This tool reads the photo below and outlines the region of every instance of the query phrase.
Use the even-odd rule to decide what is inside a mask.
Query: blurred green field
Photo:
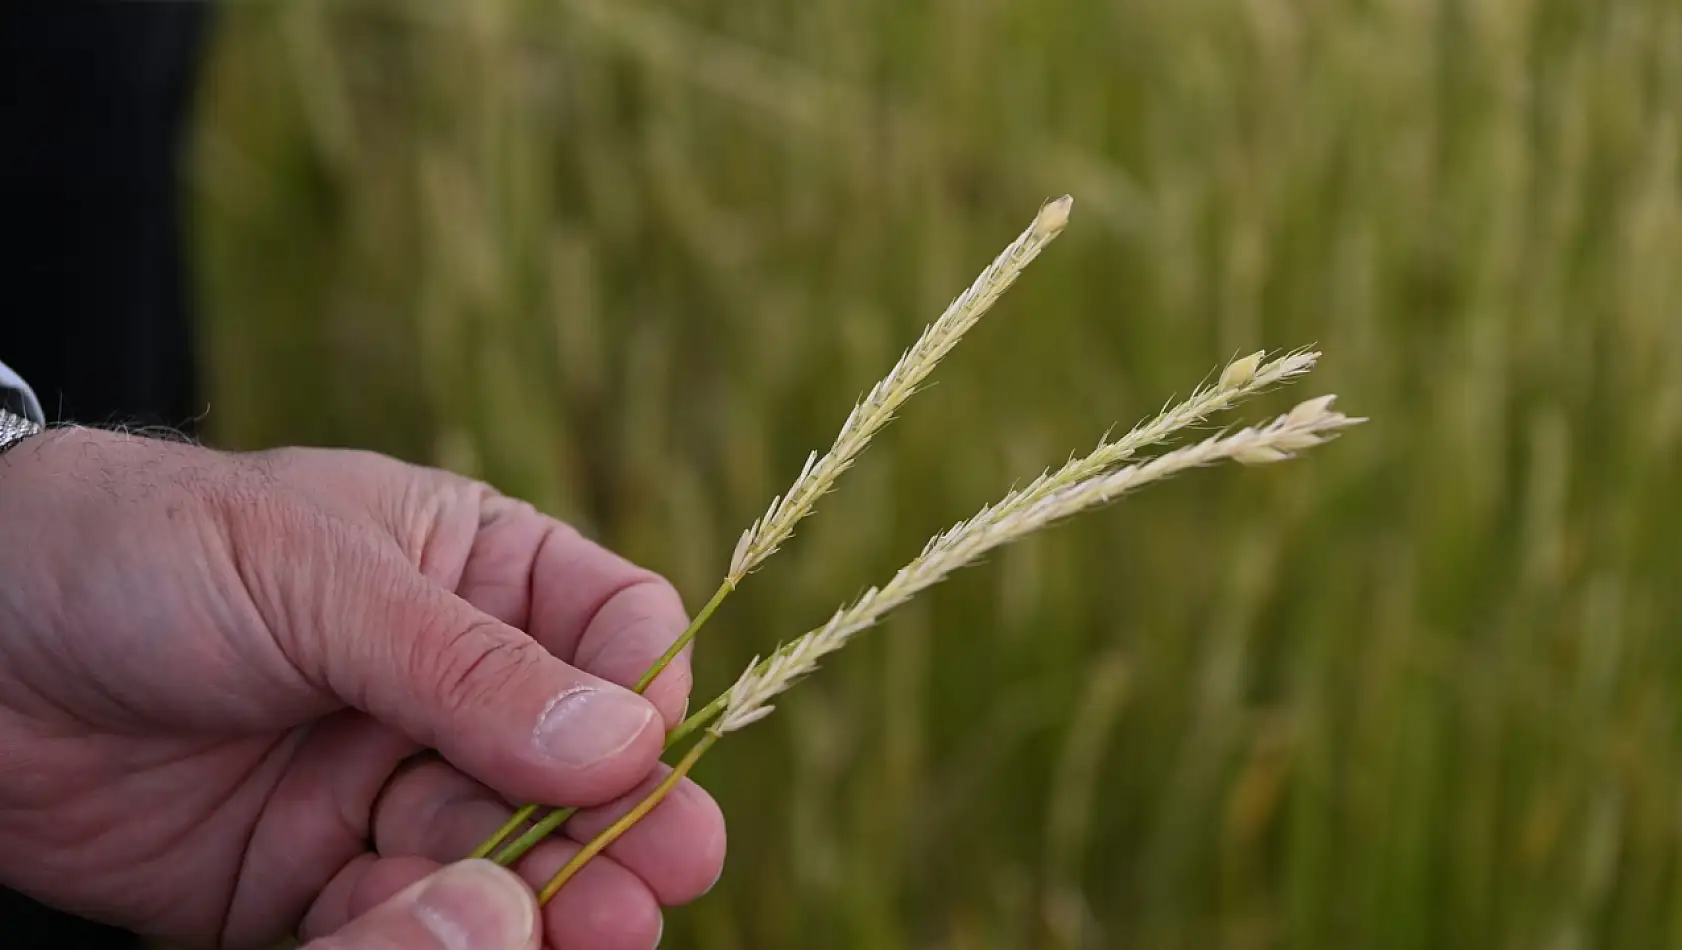
[[[925,536],[1181,394],[1235,353],[1317,344],[1322,370],[1246,417],[1328,390],[1371,424],[1292,465],[1188,475],[970,570],[861,642],[700,769],[733,821],[730,868],[711,897],[670,914],[665,945],[689,948],[1648,948],[1682,946],[1682,3],[1665,0],[350,0],[224,4],[193,165],[214,439],[236,447],[302,442],[367,446],[481,475],[670,575],[696,607],[719,581],[738,533],[831,437],[853,401],[1051,194],[1074,193],[1075,221],[778,557],[739,592],[704,635],[699,692],[709,696],[776,640],[799,633],[916,553]]]

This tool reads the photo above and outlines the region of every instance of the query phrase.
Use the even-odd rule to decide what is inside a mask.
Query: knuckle
[[[445,708],[453,710],[465,709],[488,702],[492,695],[531,673],[539,660],[534,642],[515,635],[494,619],[485,616],[452,629],[439,629],[435,635],[416,637],[411,659],[418,681],[433,683]]]
[[[473,491],[478,495],[479,527],[483,529],[505,520],[539,517],[540,513],[531,503],[524,500],[503,495],[490,486],[482,483],[472,483]]]

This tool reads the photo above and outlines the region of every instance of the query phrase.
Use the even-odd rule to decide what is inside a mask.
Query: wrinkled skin
[[[666,582],[480,483],[366,453],[296,449],[247,456],[93,430],[56,430],[0,455],[0,881],[59,907],[194,946],[254,947],[294,932],[308,939],[331,933],[470,849],[510,814],[509,799],[591,806],[521,864],[522,876],[538,883],[663,774],[657,761],[664,729],[678,721],[689,697],[689,664],[683,656],[641,698],[627,690],[685,625],[681,601]],[[545,942],[572,950],[643,950],[658,941],[661,906],[690,900],[708,889],[723,865],[722,815],[704,791],[688,783],[587,869],[542,912]],[[537,728],[553,708],[553,731]]]

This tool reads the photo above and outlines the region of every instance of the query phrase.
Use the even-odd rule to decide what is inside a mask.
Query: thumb
[[[333,934],[305,945],[304,950],[534,950],[538,946],[537,913],[534,896],[516,876],[492,863],[480,860],[449,865],[405,889]]]
[[[348,546],[328,561],[339,561],[311,592],[317,604],[314,642],[301,651],[307,671],[347,703],[400,730],[506,796],[559,805],[595,805],[622,795],[651,771],[664,743],[660,717],[653,704],[631,691],[562,662],[524,632],[499,621],[422,576],[407,560]],[[324,629],[340,617],[346,626]]]

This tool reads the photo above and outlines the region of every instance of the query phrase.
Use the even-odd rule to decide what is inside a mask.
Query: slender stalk
[[[510,866],[567,821],[576,812],[576,808],[556,808],[514,841],[503,844],[508,837],[534,815],[539,806],[529,804],[522,807],[495,833],[476,848],[470,857],[483,858],[495,853],[494,861],[503,866]],[[633,689],[638,693],[643,693],[698,632],[734,588],[730,582],[725,581],[674,643],[639,680]],[[669,750],[683,738],[692,733],[693,728],[685,728],[696,718],[692,716],[679,727],[680,731],[667,738],[665,749]]]
[[[579,810],[575,807],[563,807],[552,810],[542,819],[518,838],[503,846],[492,859],[496,863],[506,868],[511,866],[533,848],[544,840],[574,815]]]
[[[609,846],[657,806],[692,769],[702,756],[719,738],[719,733],[707,732],[673,768],[672,772],[629,811],[606,829],[597,835],[566,863],[541,890],[538,896],[540,904],[545,904],[578,873],[587,862]]]
[[[493,860],[504,867],[510,866],[559,828],[577,812],[577,807],[556,808],[517,839],[509,843],[497,852]],[[680,745],[689,736],[716,716],[724,707],[727,696],[720,696],[702,710],[690,716],[666,737],[663,752],[667,752]]]
[[[727,691],[716,697],[702,709],[692,714],[669,734],[667,748],[677,745],[696,731],[706,726],[722,712],[728,704],[729,695]],[[768,657],[762,665],[768,665],[771,661]]]
[[[470,859],[478,859],[487,857],[510,835],[523,825],[537,810],[539,806],[527,804],[520,809],[491,836],[477,846],[469,856]]]
[[[504,845],[505,840],[534,815],[540,806],[529,803],[521,808],[491,836],[477,846],[471,854],[471,858],[484,858],[495,852],[494,862],[508,867],[555,830],[576,812],[576,808],[559,808],[552,811],[513,842]],[[641,695],[695,636],[733,589],[733,585],[727,581],[723,583],[676,641],[636,683],[634,691]],[[670,749],[675,742],[669,738],[665,748]]]
[[[694,638],[700,629],[734,588],[731,582],[725,581],[718,589],[681,635],[639,680],[633,689],[640,694],[644,692],[675,658]]]

